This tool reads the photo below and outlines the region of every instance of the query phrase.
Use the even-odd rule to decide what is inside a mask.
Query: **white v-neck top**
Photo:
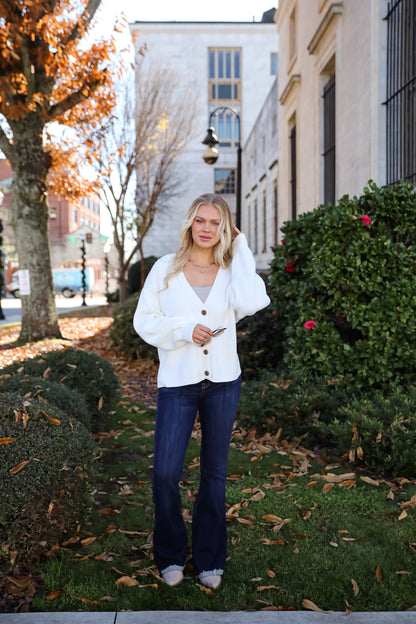
[[[253,314],[270,303],[263,280],[256,272],[254,257],[249,248],[244,234],[239,234],[233,242],[233,259],[228,268],[220,267],[206,301],[202,302],[182,272],[169,281],[169,286],[165,288],[164,280],[174,258],[174,254],[163,256],[152,267],[140,295],[133,321],[134,329],[148,343],[158,348],[159,362],[158,387],[174,387],[197,383],[205,378],[215,382],[233,381],[240,375],[241,371],[237,353],[236,322],[243,317]],[[210,328],[225,327],[226,331],[214,338],[203,348],[191,340],[195,324],[201,324]]]
[[[203,302],[205,302],[209,294],[212,287],[212,286],[208,285],[210,286],[192,286],[192,287],[194,291],[198,296],[201,300]]]

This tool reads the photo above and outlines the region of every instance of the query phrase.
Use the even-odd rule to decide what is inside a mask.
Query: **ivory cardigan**
[[[169,254],[159,259],[151,269],[140,295],[133,321],[135,331],[148,343],[158,348],[159,362],[158,387],[174,387],[196,383],[206,379],[216,382],[225,382],[235,380],[241,372],[237,351],[236,322],[245,316],[253,314],[270,303],[262,278],[256,273],[255,260],[248,246],[245,235],[241,233],[233,241],[233,260],[227,268],[220,267],[206,301],[202,302],[182,272],[169,281],[169,286],[165,288],[164,280],[175,254]],[[202,324],[213,330],[219,327],[226,327],[225,331],[202,347],[192,341],[192,334],[196,324]]]

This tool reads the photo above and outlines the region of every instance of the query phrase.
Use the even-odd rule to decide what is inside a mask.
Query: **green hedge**
[[[343,379],[351,387],[388,389],[392,381],[410,389],[416,378],[416,270],[416,194],[413,186],[403,183],[393,187],[380,188],[370,182],[361,197],[342,197],[336,206],[329,205],[304,214],[294,221],[286,222],[282,228],[284,243],[275,250],[275,256],[271,264],[271,279],[275,294],[273,303],[280,326],[284,328],[284,363],[288,372],[298,368],[310,376]]]
[[[87,404],[91,414],[93,431],[100,426],[104,415],[112,408],[119,391],[119,382],[112,366],[108,361],[98,355],[75,349],[70,348],[60,351],[53,351],[41,356],[12,364],[2,370],[2,375],[24,375],[30,377],[41,377],[50,381],[54,381],[82,394]]]
[[[157,349],[144,341],[140,337],[135,331],[133,327],[133,319],[139,297],[139,293],[135,293],[129,297],[125,302],[116,306],[113,312],[113,322],[110,333],[110,337],[116,347],[118,347],[131,358],[139,358],[150,359],[154,361],[158,361]]]
[[[281,429],[281,439],[300,440],[303,446],[341,458],[356,468],[363,468],[381,475],[416,479],[416,388],[411,388],[405,394],[400,387],[392,387],[388,395],[384,390],[354,391],[345,383],[316,377],[302,377],[299,373],[290,379],[264,370],[259,380],[251,380],[243,384],[239,408],[238,425],[245,429],[255,426],[258,431],[275,433]]]
[[[0,508],[0,540],[3,544],[0,557],[1,568],[7,568],[10,551],[18,551],[18,561],[22,563],[33,562],[37,555],[62,536],[69,524],[79,521],[83,503],[87,502],[88,491],[87,472],[92,464],[95,447],[92,437],[83,424],[65,412],[51,405],[23,397],[16,393],[2,393],[0,397],[0,478],[2,485],[2,500]]]
[[[37,399],[40,403],[44,403],[55,406],[64,411],[69,415],[83,423],[88,430],[91,430],[91,415],[85,397],[75,389],[71,389],[57,382],[46,379],[24,375],[24,373],[11,375],[1,371],[0,376],[0,393],[15,393],[19,394],[27,399]]]

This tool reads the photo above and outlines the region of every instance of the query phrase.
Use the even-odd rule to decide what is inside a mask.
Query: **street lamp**
[[[209,122],[206,138],[201,142],[208,147],[203,154],[203,158],[206,163],[210,165],[214,164],[217,160],[219,156],[217,146],[220,142],[214,132],[214,128],[211,124],[213,117],[220,112],[230,112],[233,117],[238,121],[238,132],[239,138],[237,148],[237,169],[236,192],[236,225],[238,229],[240,229],[241,223],[241,153],[242,151],[240,142],[241,136],[241,124],[239,115],[236,110],[230,107],[221,106],[216,108],[210,113]]]

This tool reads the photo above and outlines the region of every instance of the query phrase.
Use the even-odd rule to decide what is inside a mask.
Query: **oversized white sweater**
[[[202,302],[182,272],[170,280],[166,290],[164,280],[174,258],[174,254],[165,255],[155,263],[144,284],[133,319],[134,329],[148,343],[158,348],[159,362],[158,387],[174,387],[196,383],[205,379],[215,382],[223,382],[235,380],[241,372],[237,351],[236,322],[245,316],[253,314],[270,303],[262,278],[256,273],[255,260],[248,246],[244,234],[239,234],[233,242],[233,259],[228,268],[220,268],[206,301]],[[193,342],[192,334],[196,324],[202,324],[213,330],[219,327],[226,327],[225,331],[203,347]]]

